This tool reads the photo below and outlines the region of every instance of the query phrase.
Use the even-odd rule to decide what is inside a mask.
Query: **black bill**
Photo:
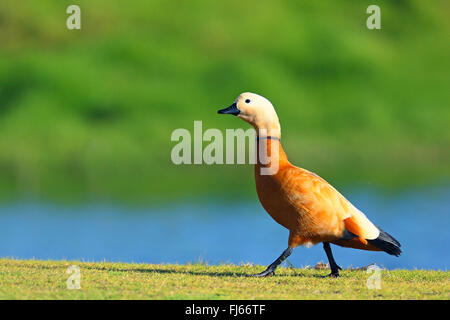
[[[241,112],[240,111],[237,107],[236,103],[233,103],[232,105],[227,108],[226,108],[219,110],[218,111],[219,114],[228,114],[237,115]]]

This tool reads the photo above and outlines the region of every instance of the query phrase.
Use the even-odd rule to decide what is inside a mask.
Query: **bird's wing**
[[[288,171],[289,179],[283,179],[286,183],[283,187],[289,201],[303,214],[307,214],[309,219],[306,219],[317,234],[326,235],[343,236],[345,229],[358,237],[365,239],[375,239],[379,234],[378,228],[360,211],[352,205],[349,201],[327,182],[316,174],[300,168],[293,167],[290,173]]]
[[[380,231],[362,212],[352,206],[353,207],[351,217],[344,219],[345,229],[349,231],[360,238],[361,242],[367,244],[367,240],[373,240],[379,237]]]

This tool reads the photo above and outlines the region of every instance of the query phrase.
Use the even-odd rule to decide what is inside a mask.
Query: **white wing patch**
[[[361,233],[359,236],[363,237],[364,239],[371,240],[377,239],[380,233],[379,229],[367,218],[364,213],[354,207],[353,206],[354,209],[352,213],[352,218],[356,223],[360,229]]]

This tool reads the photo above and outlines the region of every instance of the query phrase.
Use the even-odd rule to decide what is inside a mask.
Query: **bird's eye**
[[[245,102],[245,103],[249,104],[247,103],[250,103],[250,99],[246,99]]]

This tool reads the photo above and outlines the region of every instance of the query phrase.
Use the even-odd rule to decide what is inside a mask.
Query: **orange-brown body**
[[[247,92],[239,95],[233,104],[227,108],[219,110],[218,114],[232,114],[251,124],[255,129],[257,136],[257,161],[255,167],[255,177],[257,193],[261,204],[274,220],[289,230],[289,246],[279,257],[262,272],[253,276],[263,277],[273,274],[278,266],[292,253],[293,248],[300,245],[311,245],[321,242],[329,262],[332,277],[338,277],[340,268],[334,259],[330,244],[366,250],[381,251],[397,256],[401,254],[400,244],[396,239],[373,224],[368,218],[327,182],[315,174],[304,169],[296,167],[289,162],[280,144],[281,134],[281,127],[275,109],[269,100],[257,94]]]
[[[278,139],[262,139],[260,145],[265,147],[270,162],[264,165],[259,158],[255,167],[255,180],[258,197],[262,205],[275,221],[289,230],[289,247],[295,247],[301,245],[310,245],[322,242],[330,242],[340,246],[377,251],[381,250],[367,242],[363,235],[365,226],[360,220],[366,217],[358,210],[334,188],[324,180],[315,174],[304,169],[292,165],[288,160]],[[261,168],[270,166],[273,161],[278,161],[278,172],[273,175],[261,175]],[[341,240],[345,229],[358,236],[350,240]],[[277,150],[276,154],[271,154],[272,147]],[[273,142],[277,146],[271,146]],[[260,148],[258,143],[258,155]]]

